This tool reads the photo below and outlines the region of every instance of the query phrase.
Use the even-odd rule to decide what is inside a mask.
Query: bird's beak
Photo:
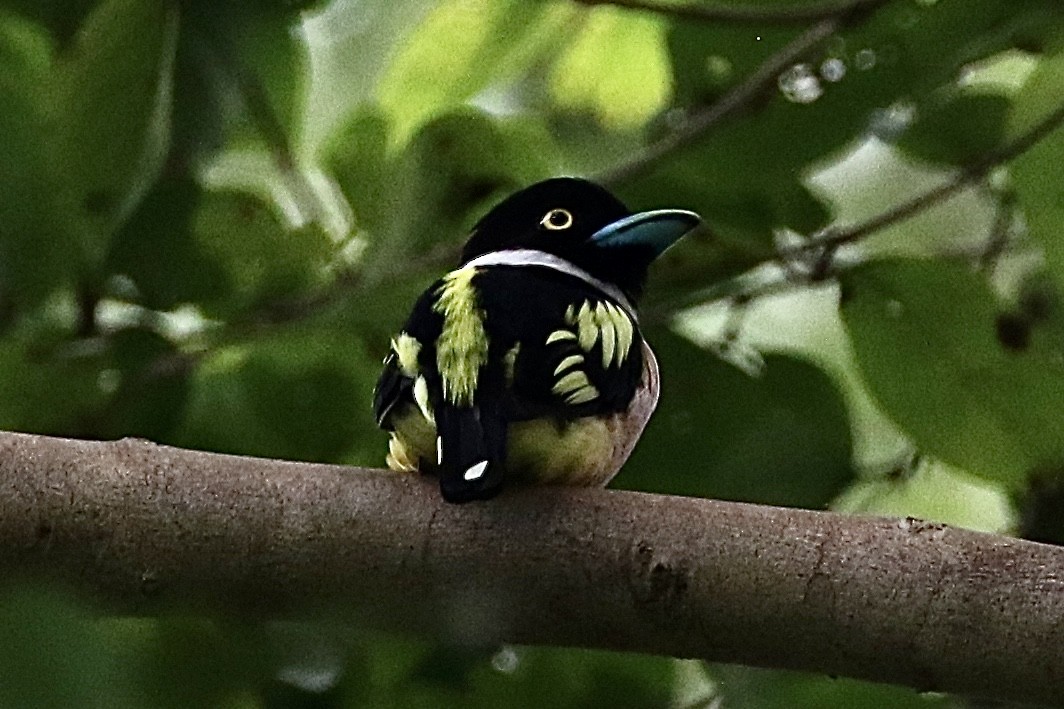
[[[637,213],[609,224],[593,234],[589,241],[597,246],[609,248],[625,246],[639,246],[651,249],[655,259],[683,236],[691,231],[700,224],[701,220],[698,215],[690,211],[666,209]]]

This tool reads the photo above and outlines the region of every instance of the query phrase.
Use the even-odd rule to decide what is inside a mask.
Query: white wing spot
[[[438,436],[436,440],[437,458],[437,464],[442,466],[443,454],[443,441],[442,437]]]
[[[488,461],[484,460],[468,468],[463,475],[463,480],[470,481],[476,480],[483,476],[488,466]]]

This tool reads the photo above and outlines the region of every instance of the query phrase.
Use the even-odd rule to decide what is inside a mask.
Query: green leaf
[[[957,165],[969,164],[1001,146],[1005,136],[1005,124],[1011,105],[1009,99],[1003,95],[960,91],[942,100],[929,102],[920,108],[916,123],[903,134],[897,144],[900,149],[922,160]]]
[[[913,517],[991,533],[1008,534],[1015,529],[1016,516],[1003,487],[954,469],[935,461],[926,461],[912,474],[860,481],[841,495],[832,506],[836,511],[896,517]]]
[[[728,120],[659,162],[652,171],[616,186],[636,204],[659,203],[664,196],[683,197],[679,204],[702,214],[712,228],[738,204],[759,215],[761,223],[738,234],[749,252],[764,251],[774,228],[785,227],[806,233],[826,224],[827,210],[819,208],[824,221],[818,224],[815,213],[801,207],[795,195],[806,172],[868,134],[890,105],[915,102],[918,108],[928,93],[953,80],[963,64],[1013,45],[1031,28],[1041,28],[1059,11],[1055,0],[974,0],[970,2],[890,3],[877,11],[866,23],[833,39],[801,67],[814,90],[807,93],[787,89],[786,74],[777,82],[783,86],[747,113]],[[748,76],[751,70],[797,35],[801,29],[675,21],[669,31],[668,42],[679,105],[697,111]],[[844,70],[834,82],[825,78],[827,61]]]
[[[160,0],[107,0],[95,8],[80,29],[71,48],[60,57],[55,81],[56,171],[63,187],[67,227],[72,231],[90,265],[99,262],[115,229],[126,219],[153,184],[163,164],[169,141],[173,62],[179,21],[176,5]]]
[[[5,4],[7,8],[48,29],[60,45],[66,45],[77,31],[84,19],[98,2],[98,0],[6,0]]]
[[[185,161],[202,159],[227,144],[246,143],[271,146],[294,143],[301,131],[309,84],[310,70],[309,49],[297,14],[283,2],[242,3],[235,0],[201,1],[190,3],[179,43],[175,79],[174,134],[175,148]]]
[[[1064,457],[1064,431],[1059,424],[1064,404],[1064,373],[1057,354],[1008,335],[1000,320],[1003,309],[983,278],[964,267],[952,264],[900,259],[871,262],[842,275],[841,311],[863,378],[883,410],[911,437],[920,451],[974,473],[1009,484],[1019,484],[1032,470],[1053,465]]]
[[[3,667],[3,680],[0,684],[0,707],[61,707],[86,706],[133,707],[130,677],[116,670],[111,661],[110,648],[103,649],[93,619],[72,599],[34,584],[13,585],[8,578],[0,597],[0,625],[4,630],[0,643],[0,663]]]
[[[189,375],[192,368],[192,358],[185,356],[166,338],[146,328],[127,328],[111,334],[108,339],[112,367],[100,375],[116,389],[95,418],[93,433],[101,438],[112,439],[133,436],[159,442],[168,442],[183,416],[189,388]]]
[[[420,25],[394,59],[378,87],[377,98],[394,123],[396,139],[402,144],[413,130],[427,119],[458,107],[483,89],[528,68],[545,42],[552,41],[569,15],[565,10],[549,3],[530,3],[523,0],[451,0],[438,5]]]
[[[296,460],[368,463],[381,465],[387,440],[377,428],[371,413],[372,388],[378,375],[379,358],[369,358],[359,337],[330,329],[301,329],[258,340],[252,345],[223,348],[213,351],[192,375],[185,419],[175,436],[178,446]]]
[[[219,259],[210,258],[197,238],[195,226],[197,212],[205,198],[204,190],[193,180],[180,179],[163,179],[155,186],[114,239],[108,256],[106,268],[109,273],[125,275],[132,280],[138,292],[138,302],[153,310],[170,310],[184,303],[220,302],[231,295],[224,265]]]
[[[681,337],[661,328],[646,334],[658,357],[662,381],[661,402],[632,458],[615,483],[624,488],[811,508],[825,507],[853,477],[851,462],[852,446],[846,408],[834,384],[822,370],[799,359],[782,355],[767,355],[761,375],[753,378]]]
[[[574,649],[507,646],[488,650],[396,641],[386,636],[362,640],[360,650],[351,658],[343,685],[348,706],[449,708],[474,707],[496,707],[503,709],[551,707],[570,709],[605,706],[642,707],[663,707],[673,705],[679,680],[675,659],[624,653]]]
[[[325,232],[315,224],[293,229],[282,221],[275,208],[248,194],[234,191],[206,192],[199,202],[192,226],[196,246],[186,253],[190,258],[185,267],[194,267],[202,260],[224,276],[223,285],[213,288],[209,282],[202,281],[201,293],[217,293],[219,298],[202,302],[208,314],[222,316],[313,292],[328,282],[331,276],[327,269],[336,253],[336,247]],[[182,235],[176,234],[176,248],[181,250]],[[206,274],[201,273],[192,278],[201,278]]]
[[[1058,125],[1056,129],[1015,160],[1011,168],[1013,183],[1030,232],[1043,249],[1049,271],[1060,286],[1064,286],[1064,180],[1060,180],[1061,168],[1064,163],[1064,126]],[[1064,92],[1064,51],[1044,58],[1017,97],[1009,122],[1010,135],[1017,136],[1024,134],[1055,110],[1059,110]]]
[[[211,317],[223,317],[313,293],[331,280],[330,267],[338,248],[321,228],[314,224],[295,228],[284,222],[276,208],[253,195],[236,191],[207,191],[187,178],[160,181],[115,239],[107,260],[109,271],[126,276],[136,285],[138,302],[155,310],[169,310],[186,303],[198,304]]]
[[[0,12],[0,154],[0,215],[0,298],[20,306],[33,306],[70,279],[76,261],[71,258],[72,240],[62,227],[52,170],[53,133],[46,124],[51,98],[48,91],[54,57],[53,42],[41,26],[11,13]]]
[[[304,145],[312,155],[321,149],[323,141],[337,132],[337,126],[349,121],[349,117],[362,111],[370,104],[382,79],[391,69],[391,62],[404,48],[424,19],[439,4],[430,0],[360,0],[357,9],[335,2],[322,13],[306,18],[305,25],[309,34],[324,39],[314,43],[314,79],[310,87]]]
[[[54,435],[82,435],[86,423],[107,398],[99,384],[101,372],[107,367],[102,351],[92,342],[71,342],[69,328],[27,317],[15,329],[6,331],[0,341],[0,430],[28,431]]]
[[[665,108],[670,92],[670,70],[664,42],[666,23],[662,15],[633,13],[619,8],[599,8],[584,17],[577,34],[563,51],[552,70],[549,80],[551,96],[562,110],[590,114],[597,117],[606,128],[621,130],[636,128],[643,125]]]
[[[391,215],[389,207],[389,192],[392,188],[388,150],[390,123],[379,108],[365,108],[354,113],[322,147],[322,162],[336,181],[354,214],[356,230],[379,234],[385,229]]]
[[[381,198],[383,223],[378,232],[368,235],[371,240],[364,267],[366,280],[373,284],[409,271],[411,258],[423,255],[424,250],[452,243],[457,251],[458,240],[466,235],[480,212],[498,198],[551,174],[556,155],[550,137],[541,124],[515,120],[496,121],[479,112],[464,110],[431,121],[420,129],[389,170],[388,190]],[[366,203],[362,195],[351,195],[351,204]]]
[[[720,683],[719,704],[723,706],[754,707],[761,709],[820,709],[827,706],[836,709],[873,709],[884,707],[895,709],[959,709],[963,705],[945,695],[922,693],[908,688],[819,675],[735,666],[713,665],[711,675]]]

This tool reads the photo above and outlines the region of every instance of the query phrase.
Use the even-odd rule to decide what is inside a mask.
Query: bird
[[[579,177],[553,177],[519,190],[494,206],[472,227],[457,265],[418,297],[404,326],[391,341],[373,397],[377,424],[390,434],[386,463],[391,470],[436,475],[443,499],[451,504],[490,499],[511,483],[605,486],[626,462],[656,406],[660,390],[657,360],[640,330],[636,304],[643,291],[651,262],[701,222],[697,213],[679,209],[633,212],[606,188]]]

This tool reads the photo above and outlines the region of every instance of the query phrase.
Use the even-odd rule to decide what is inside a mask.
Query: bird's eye
[[[548,230],[563,230],[572,226],[574,219],[572,213],[565,209],[557,208],[551,210],[541,219],[540,224]]]

